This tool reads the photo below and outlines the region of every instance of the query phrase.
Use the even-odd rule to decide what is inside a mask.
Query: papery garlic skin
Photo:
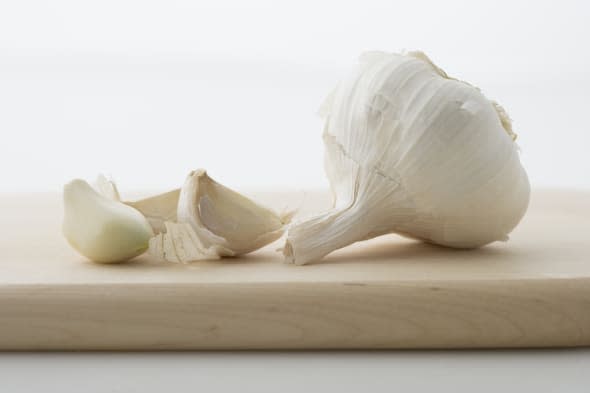
[[[97,192],[102,195],[109,199],[116,201],[121,201],[120,192],[119,194],[118,188],[116,184],[112,178],[108,178],[103,174],[99,174],[96,179],[94,183]]]
[[[156,234],[166,231],[165,222],[175,222],[177,219],[177,206],[180,193],[180,189],[175,189],[164,193],[136,201],[125,201],[124,203],[140,211],[147,219]]]
[[[149,239],[153,236],[153,232],[145,217],[138,211],[118,201],[100,194],[85,181],[77,179],[69,183],[64,187],[64,217],[62,231],[69,244],[81,254],[95,262],[104,263],[116,263],[125,261],[143,253],[148,249]]]
[[[413,52],[405,55],[372,52],[362,55],[356,70],[336,88],[321,109],[324,116],[325,169],[334,195],[334,207],[330,211],[291,225],[284,250],[287,262],[303,264],[320,259],[332,251],[352,243],[388,233],[394,233],[450,247],[474,248],[499,240],[504,240],[524,215],[528,205],[530,190],[528,179],[519,159],[518,150],[507,114],[498,104],[485,98],[478,89],[466,83],[450,78],[421,52]]]
[[[276,240],[283,234],[285,225],[290,221],[290,214],[281,215],[220,184],[209,177],[204,170],[196,170],[188,175],[178,197],[176,215],[176,222],[168,221],[164,223],[166,231],[155,236],[150,242],[150,254],[172,262],[187,262],[201,260],[219,259],[221,257],[242,255],[258,249]]]

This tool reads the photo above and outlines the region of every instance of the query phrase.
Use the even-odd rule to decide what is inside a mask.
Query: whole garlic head
[[[527,175],[521,164],[510,120],[502,107],[486,98],[478,89],[466,83],[449,77],[422,53],[395,54],[370,52],[361,56],[359,64],[355,71],[338,85],[321,109],[324,118],[325,169],[334,195],[334,207],[327,212],[292,225],[289,231],[284,252],[287,262],[303,264],[320,259],[332,251],[358,241],[389,233],[394,233],[450,247],[465,248],[477,247],[499,240],[505,240],[527,210],[530,191]]]

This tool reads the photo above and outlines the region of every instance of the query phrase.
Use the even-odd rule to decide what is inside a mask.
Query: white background
[[[364,50],[424,49],[449,74],[480,86],[485,94],[503,104],[513,118],[524,163],[534,186],[590,188],[590,127],[586,117],[590,111],[590,8],[582,1],[335,1],[326,2],[226,1],[32,1],[0,0],[0,192],[57,190],[72,177],[93,178],[99,171],[112,174],[122,189],[164,189],[179,186],[188,170],[204,166],[213,177],[234,188],[317,188],[327,186],[322,167],[321,121],[314,115],[323,98]],[[540,351],[399,352],[127,354],[6,354],[0,356],[0,387],[2,391],[108,392],[228,389],[234,391],[312,391],[340,384],[339,391],[445,390],[488,391],[588,391],[590,351]]]
[[[112,175],[123,189],[164,189],[180,185],[189,170],[204,166],[213,177],[234,188],[293,189],[327,187],[322,165],[321,121],[315,114],[322,99],[355,62],[362,50],[424,49],[448,74],[477,84],[489,96],[505,106],[513,119],[524,163],[534,186],[590,187],[590,126],[586,118],[590,101],[590,8],[582,1],[357,1],[304,2],[248,1],[20,1],[0,0],[0,129],[2,139],[0,191],[57,190],[72,177],[94,178],[99,171]]]

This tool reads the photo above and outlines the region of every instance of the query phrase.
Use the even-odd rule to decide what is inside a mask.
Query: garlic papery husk
[[[320,259],[332,251],[357,241],[389,233],[393,233],[450,247],[475,248],[499,240],[505,240],[527,210],[530,191],[527,175],[521,164],[509,117],[501,106],[483,96],[478,89],[466,83],[449,77],[422,53],[394,54],[370,52],[363,55],[357,68],[330,95],[320,110],[324,117],[325,168],[334,198],[334,207],[329,211],[290,226],[284,253],[288,262],[303,264]]]
[[[177,207],[180,194],[180,189],[175,189],[164,193],[136,201],[125,201],[124,203],[140,211],[147,219],[156,234],[167,231],[166,230],[165,222],[175,222],[177,219]]]
[[[185,262],[209,259],[215,259],[225,256],[235,256],[245,254],[258,249],[276,240],[283,234],[285,224],[290,221],[290,214],[281,215],[222,185],[210,178],[204,170],[197,170],[189,174],[179,194],[176,215],[176,222],[165,221],[166,232],[158,234],[150,242],[150,253],[163,259],[174,262]]]
[[[77,179],[67,184],[64,188],[64,218],[62,230],[70,245],[80,253],[93,261],[103,263],[113,263],[122,262],[139,255],[146,251],[149,245],[149,239],[154,235],[151,227],[144,216],[138,211],[127,205],[98,193],[87,182]]]
[[[112,178],[108,178],[103,174],[99,174],[96,179],[94,183],[96,189],[98,193],[104,196],[109,199],[116,201],[121,201],[120,192],[119,194],[118,188],[116,184]]]

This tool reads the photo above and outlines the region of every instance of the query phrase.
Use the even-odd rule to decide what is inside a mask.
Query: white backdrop
[[[503,104],[513,118],[524,163],[535,186],[560,186],[590,188],[590,128],[585,118],[590,100],[590,9],[583,1],[487,2],[364,1],[352,5],[346,2],[199,1],[0,1],[0,131],[2,139],[0,191],[57,190],[71,177],[93,178],[99,172],[111,173],[123,189],[162,189],[179,185],[188,171],[201,166],[227,185],[240,188],[315,188],[327,186],[322,165],[321,122],[315,113],[324,96],[364,50],[422,49],[450,74],[480,86],[487,95]]]

